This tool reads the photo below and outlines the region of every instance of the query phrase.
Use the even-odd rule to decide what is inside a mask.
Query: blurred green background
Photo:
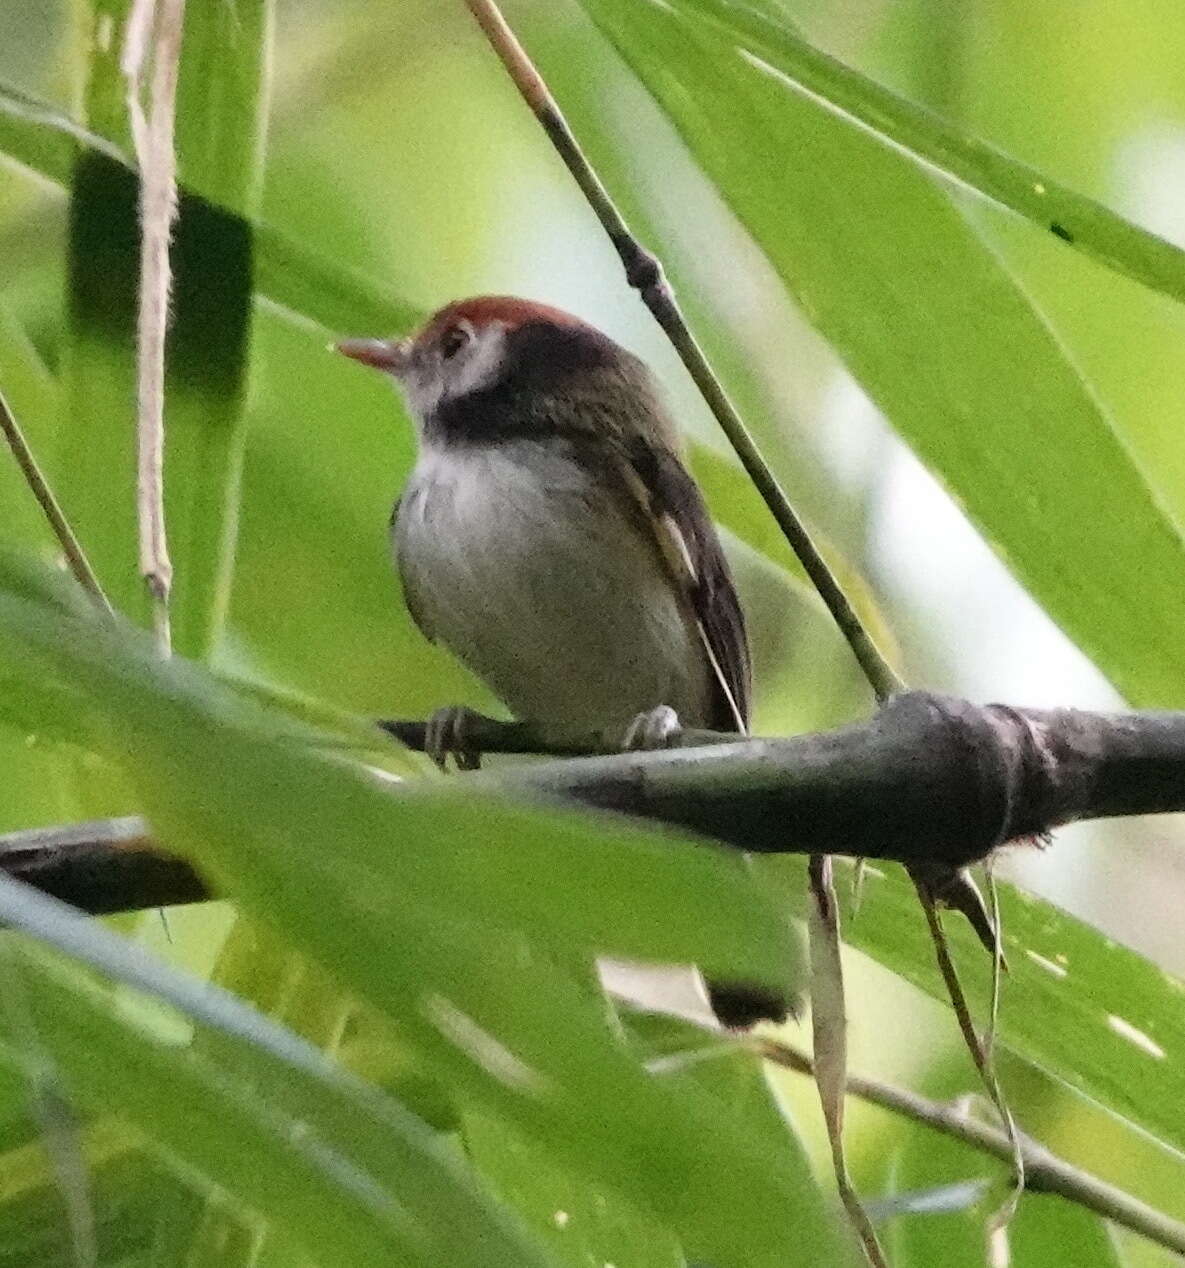
[[[326,350],[333,335],[390,333],[349,319],[409,319],[455,297],[487,291],[526,295],[571,309],[610,332],[654,366],[676,406],[736,565],[755,640],[759,733],[826,727],[867,713],[871,701],[843,645],[787,563],[690,382],[637,298],[587,208],[460,5],[433,0],[278,2],[259,163],[241,161],[255,124],[225,111],[241,171],[210,142],[181,149],[181,180],[277,233],[263,276],[259,243],[244,379],[225,384],[207,372],[235,336],[234,233],[196,261],[180,290],[227,295],[188,327],[176,391],[196,411],[215,399],[225,406],[222,474],[241,466],[241,493],[215,537],[238,529],[232,569],[209,580],[225,606],[182,650],[367,716],[420,716],[444,702],[496,707],[480,686],[412,627],[389,569],[385,523],[414,451],[408,422],[386,383]],[[899,303],[871,314],[896,360],[903,414],[885,422],[856,354],[841,360],[779,260],[795,258],[791,211],[779,255],[780,208],[746,206],[711,161],[691,108],[678,130],[582,7],[564,0],[516,0],[505,7],[627,211],[662,256],[696,329],[779,473],[911,683],[984,700],[1048,706],[1181,706],[1185,681],[1174,675],[1180,629],[1160,624],[1159,579],[1118,516],[1072,502],[1073,482],[1111,477],[1085,468],[1072,419],[1019,419],[1019,434],[1045,456],[1032,481],[1006,429],[981,441],[1017,484],[1015,507],[985,481],[981,498],[938,459],[943,417],[920,448],[938,477],[908,449],[910,391],[950,367],[941,348],[929,365],[905,332],[928,293],[923,255],[903,253]],[[788,0],[763,6],[794,21],[810,42],[1137,223],[1185,246],[1185,9],[1169,0],[1127,6],[1077,0]],[[73,234],[64,189],[0,154],[0,380],[112,589],[136,607],[127,499],[132,467],[127,367],[95,350],[104,321],[116,322],[118,233]],[[1185,435],[1178,379],[1185,315],[1179,304],[1089,260],[1028,222],[957,189],[954,202],[1065,352],[1063,369],[1028,368],[1034,382],[1073,372],[1172,533],[1185,521]],[[1176,974],[1185,973],[1178,917],[1185,889],[1181,823],[1169,817],[1066,829],[1046,851],[1013,850],[999,870]],[[949,1014],[894,972],[851,953],[852,1067],[944,1094],[972,1086]],[[8,0],[0,9],[0,81],[102,131],[102,85],[84,86],[114,6]],[[1143,1195],[1185,1216],[1179,1162],[1092,1103],[1006,1058],[1003,1076],[1024,1124],[1083,1164],[1141,1178]],[[136,808],[102,771],[37,737],[0,731],[0,831]],[[852,1137],[859,1175],[871,1190],[911,1189],[979,1173],[967,1154],[869,1110],[853,1109]],[[1018,1263],[1161,1263],[1167,1256],[1065,1208],[1027,1201],[1014,1235]],[[981,1253],[977,1221],[960,1214],[897,1221],[891,1239],[900,1263],[968,1263]],[[180,964],[209,969],[230,918],[215,908],[139,921],[139,937]],[[286,240],[355,278],[374,303],[334,302],[328,285],[314,313],[284,300]],[[11,463],[0,462],[2,536],[53,558],[54,550]],[[1130,586],[1110,599],[1105,636],[1071,620],[1078,574],[1113,565]],[[1005,330],[979,381],[985,400],[1025,390],[1028,347]],[[1022,559],[1019,582],[960,509],[967,502],[990,539],[1015,563],[1008,522],[1057,525],[1037,547],[1054,581]],[[234,0],[191,0],[191,13],[218,9],[225,39],[251,64],[250,33]],[[810,1088],[787,1077],[784,1089],[821,1163],[824,1153]],[[973,286],[951,293],[941,321],[957,325],[995,302]],[[866,261],[836,242],[830,276],[859,294]],[[849,208],[875,240],[887,211],[873,199]],[[87,215],[116,219],[117,195],[96,186]],[[767,126],[757,106],[734,119],[734,142]],[[181,106],[205,90],[198,60],[186,63]],[[214,549],[179,529],[180,564]],[[769,178],[795,185],[806,150]],[[1143,649],[1164,645],[1164,671],[1151,672]],[[975,433],[977,417],[950,415],[949,430]],[[1133,663],[1115,653],[1129,626]],[[199,452],[179,439],[179,463]]]

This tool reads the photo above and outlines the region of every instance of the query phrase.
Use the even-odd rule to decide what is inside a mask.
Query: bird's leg
[[[643,751],[669,748],[683,729],[676,711],[668,705],[660,705],[652,709],[636,715],[626,730],[622,743],[622,751]]]
[[[424,751],[442,771],[446,771],[449,755],[453,757],[458,770],[466,771],[479,769],[481,764],[481,753],[468,742],[466,733],[469,727],[484,720],[481,715],[463,706],[447,706],[434,711],[428,719],[425,728]]]

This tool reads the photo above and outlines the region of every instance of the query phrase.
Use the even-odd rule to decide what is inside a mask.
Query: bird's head
[[[571,414],[576,402],[587,412],[588,403],[650,393],[648,372],[639,360],[593,326],[558,308],[514,297],[486,296],[456,301],[437,311],[415,335],[400,339],[347,339],[335,345],[342,354],[389,374],[400,383],[412,411],[426,432],[471,438],[541,430]]]

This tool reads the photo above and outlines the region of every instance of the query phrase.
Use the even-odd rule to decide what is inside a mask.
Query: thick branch
[[[833,731],[780,739],[754,739],[664,752],[585,758],[476,777],[482,784],[517,792],[539,792],[674,824],[751,852],[837,853],[895,860],[923,869],[958,868],[981,859],[1007,840],[1036,836],[1076,819],[1185,810],[1185,713],[1097,714],[1074,710],[1030,710],[1001,705],[977,706],[958,698],[911,691],[892,698],[872,720]]]
[[[752,739],[669,750],[553,761],[466,777],[473,788],[573,802],[669,823],[733,848],[754,852],[839,853],[904,862],[916,872],[957,870],[1010,840],[1038,836],[1074,820],[1185,810],[1185,713],[1096,714],[1073,710],[1029,710],[1000,705],[978,706],[957,698],[912,691],[892,698],[871,721],[833,731],[779,739]],[[201,880],[154,842],[142,821],[131,819],[0,836],[0,868],[91,913],[195,901],[209,895]],[[487,750],[496,749],[499,728],[514,750],[531,741],[525,727],[486,720],[471,737]],[[415,724],[390,724],[413,741]]]

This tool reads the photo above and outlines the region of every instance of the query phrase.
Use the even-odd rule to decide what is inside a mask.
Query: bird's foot
[[[467,731],[473,725],[482,721],[483,716],[463,706],[449,706],[435,710],[428,719],[425,728],[424,751],[442,771],[447,771],[448,757],[452,756],[458,770],[465,771],[480,769],[481,753],[467,740]]]
[[[683,727],[674,709],[666,705],[661,705],[637,715],[626,729],[622,743],[622,751],[647,751],[671,747],[681,732]]]

